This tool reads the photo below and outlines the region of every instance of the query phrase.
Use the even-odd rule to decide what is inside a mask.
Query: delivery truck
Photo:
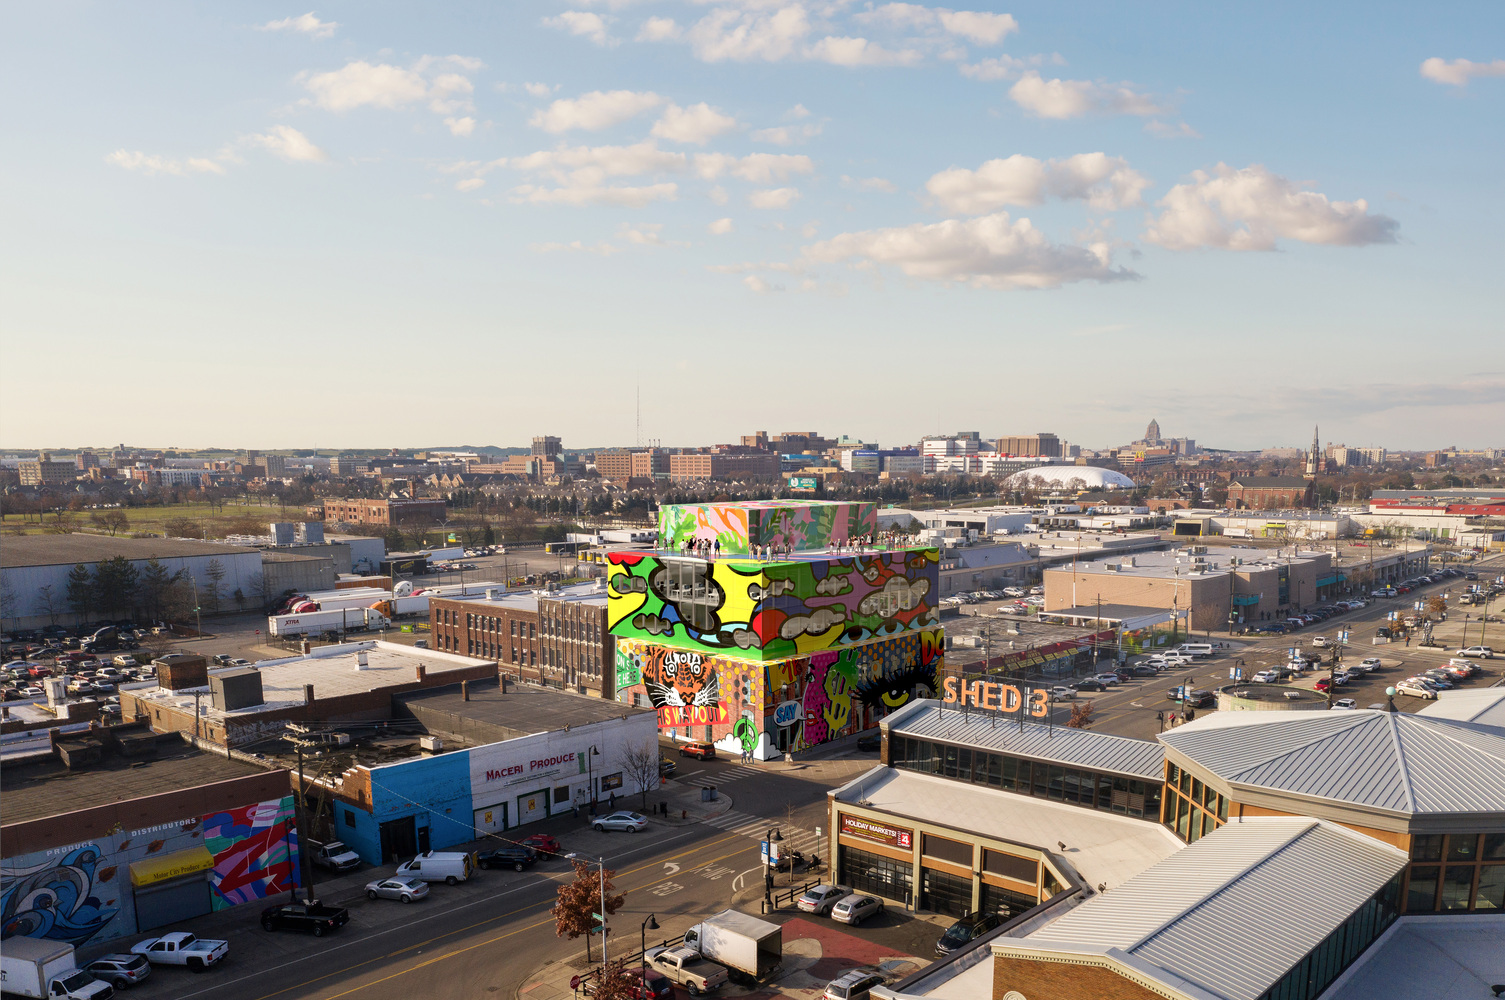
[[[748,984],[766,981],[782,965],[782,930],[780,926],[735,910],[728,909],[693,926],[685,934],[682,947],[695,950],[704,958],[726,967],[734,982]]]
[[[268,633],[274,636],[290,636],[316,634],[326,632],[347,632],[384,629],[391,626],[391,620],[379,612],[368,608],[348,608],[336,610],[274,616],[268,618]]]
[[[374,602],[371,608],[390,618],[419,615],[427,617],[429,609],[429,597],[427,592],[416,596],[407,596],[395,597]]]
[[[65,998],[69,1000],[106,1000],[113,995],[113,987],[78,969],[73,946],[68,943],[22,936],[14,936],[6,939],[0,953],[0,991],[30,998]]]

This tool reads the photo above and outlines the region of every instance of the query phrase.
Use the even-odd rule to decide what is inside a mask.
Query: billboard
[[[819,486],[819,477],[815,476],[790,476],[787,481],[789,488],[793,490],[816,491]]]

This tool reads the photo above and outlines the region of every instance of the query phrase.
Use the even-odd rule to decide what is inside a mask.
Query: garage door
[[[178,880],[163,882],[134,889],[134,896],[137,919],[137,930],[142,932],[179,921],[211,913],[210,890],[206,874],[201,872]]]
[[[507,803],[503,802],[474,811],[474,827],[478,835],[488,833],[504,831],[507,827]]]
[[[533,793],[518,796],[518,819],[519,825],[548,817],[549,791],[545,788]]]

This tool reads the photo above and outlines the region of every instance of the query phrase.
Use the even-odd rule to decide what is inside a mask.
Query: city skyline
[[[1402,450],[1491,446],[1505,412],[1492,232],[1502,216],[1496,182],[1505,63],[1479,39],[1500,38],[1505,16],[1497,7],[1387,18],[1355,5],[1263,9],[1257,14],[986,4],[971,10],[902,5],[536,2],[479,10],[283,6],[10,8],[0,47],[13,103],[1,275],[8,370],[66,376],[67,392],[44,405],[7,407],[3,449],[92,440],[172,441],[183,447],[417,447],[434,440],[525,440],[542,428],[570,440],[631,445],[641,437],[683,447],[731,441],[755,428],[814,427],[899,442],[970,428],[992,437],[1043,429],[1096,449],[1135,439],[1147,418],[1215,448],[1304,447],[1316,422],[1327,440]],[[902,400],[884,376],[908,375]]]

